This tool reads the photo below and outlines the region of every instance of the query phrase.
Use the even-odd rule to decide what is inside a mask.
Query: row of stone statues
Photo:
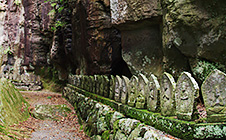
[[[165,72],[162,76],[159,81],[155,75],[151,74],[148,78],[142,74],[132,76],[131,79],[124,76],[115,76],[96,75],[92,76],[82,75],[69,75],[69,83],[90,92],[101,95],[105,97],[109,98],[127,105],[141,109],[146,109],[152,112],[160,112],[164,116],[174,116],[176,115],[178,119],[187,120],[193,120],[195,115],[194,114],[196,107],[196,99],[202,94],[207,112],[207,116],[208,122],[219,122],[226,121],[226,105],[225,107],[226,99],[226,74],[218,70],[214,70],[206,79],[202,85],[201,89],[202,93],[199,93],[200,89],[197,83],[190,73],[186,72],[182,73],[176,82],[171,74]]]

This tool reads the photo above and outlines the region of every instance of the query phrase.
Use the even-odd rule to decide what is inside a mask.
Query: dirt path
[[[35,107],[35,105],[47,105],[45,104],[52,105],[60,105],[65,104],[74,111],[70,112],[67,117],[62,117],[62,119],[58,121],[48,120],[41,120],[31,117],[26,121],[14,127],[17,127],[25,129],[29,132],[30,138],[24,138],[27,140],[87,140],[91,139],[87,136],[85,134],[81,129],[80,131],[80,126],[78,122],[78,119],[75,113],[74,109],[59,93],[55,93],[47,91],[43,90],[45,91],[23,91],[21,92],[24,97],[29,103],[31,105],[31,109]]]

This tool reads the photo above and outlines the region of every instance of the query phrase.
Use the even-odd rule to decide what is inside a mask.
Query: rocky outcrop
[[[0,5],[1,9],[0,8],[1,21],[0,26],[1,34],[0,45],[2,50],[1,55],[1,73],[7,74],[14,74],[19,76],[27,71],[33,71],[35,66],[42,66],[47,64],[47,54],[49,51],[49,47],[52,43],[52,34],[50,31],[50,27],[52,19],[48,14],[51,9],[50,3],[45,3],[44,0],[39,1],[27,0],[22,1],[20,0],[8,0],[6,1],[0,1]]]
[[[138,21],[145,19],[149,19],[154,17],[159,16],[159,15],[161,11],[160,5],[160,1],[158,0],[151,0],[153,1],[146,0],[140,1],[132,0],[126,1],[128,0],[110,0],[111,15],[112,23],[115,24],[121,24],[129,22]]]
[[[218,63],[225,65],[225,45],[226,41],[225,29],[226,31],[225,22],[225,3],[223,0],[217,1],[213,1],[209,0],[205,1],[195,1],[187,0],[183,1],[173,0],[165,0],[162,2],[163,12],[163,44],[165,69],[166,69],[176,74],[177,73],[182,70],[189,70],[189,67],[194,68],[198,65],[200,61],[205,60],[211,63],[213,62]],[[200,71],[200,73],[205,73],[205,71]]]
[[[132,74],[137,74],[141,72],[145,73],[147,76],[151,72],[157,75],[159,75],[162,73],[163,67],[162,63],[163,55],[161,37],[161,12],[160,1],[156,0],[150,1],[139,1],[111,0],[111,14],[112,24],[116,26],[121,32],[122,52],[122,56],[124,60],[127,64]]]
[[[115,71],[113,65],[119,65],[123,66],[122,62],[121,64],[122,59],[120,54],[121,50],[120,41],[120,32],[112,26],[111,21],[110,10],[110,6],[109,1],[98,1],[73,1],[68,3],[67,9],[63,10],[61,14],[69,17],[65,17],[61,20],[67,24],[58,30],[57,40],[52,49],[51,56],[56,63],[60,66],[67,65],[67,71],[72,73],[85,74],[103,74],[107,73],[109,74]],[[69,14],[68,11],[73,11]]]
[[[128,1],[124,0],[76,0],[57,2],[53,2],[54,14],[48,14],[51,9],[50,2],[25,0],[19,1],[8,0],[0,2],[1,6],[0,12],[1,18],[0,26],[1,34],[0,43],[5,51],[2,55],[4,56],[2,60],[2,71],[6,72],[14,70],[17,73],[23,73],[24,69],[31,70],[43,65],[53,64],[58,68],[61,79],[67,79],[68,73],[77,74],[86,74],[90,75],[99,74],[125,75],[128,77],[142,73],[147,77],[152,73],[160,77],[165,71],[172,73],[176,80],[182,71],[186,71],[191,72],[200,85],[211,70],[216,68],[225,71],[225,24],[225,4],[224,0],[214,1],[209,0],[197,2],[189,0],[180,1],[176,0],[151,0],[138,1],[132,0]],[[16,62],[20,68],[14,68]],[[19,66],[21,65],[26,66],[25,68]],[[55,19],[55,24],[52,23]]]

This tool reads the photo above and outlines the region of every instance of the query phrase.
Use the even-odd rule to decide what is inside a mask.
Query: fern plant
[[[63,11],[64,7],[64,5],[63,7],[64,3],[67,3],[67,1],[59,0],[47,0],[44,2],[49,2],[51,5],[53,9],[47,14],[49,15],[53,15],[57,14],[58,15]],[[64,26],[66,23],[59,20],[57,20],[54,25],[55,26],[51,27],[51,30],[54,31],[58,28],[56,27],[64,27]]]

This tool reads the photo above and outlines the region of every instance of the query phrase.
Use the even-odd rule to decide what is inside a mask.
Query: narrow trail
[[[30,132],[26,132],[30,137],[24,139],[29,140],[90,140],[90,138],[79,128],[81,127],[78,122],[78,119],[74,110],[73,106],[68,103],[62,96],[61,94],[44,90],[42,91],[21,91],[23,97],[27,100],[30,105],[30,109],[32,110],[37,105],[62,105],[64,104],[68,106],[72,111],[71,113],[68,113],[67,117],[62,117],[61,120],[57,121],[49,120],[42,120],[31,117],[26,121],[15,126],[16,127],[25,129]]]

